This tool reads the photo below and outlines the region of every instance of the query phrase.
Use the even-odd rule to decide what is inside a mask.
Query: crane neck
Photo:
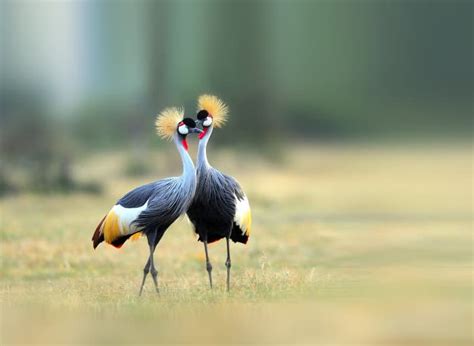
[[[188,151],[179,135],[175,134],[174,137],[174,141],[180,155],[182,161],[183,171],[181,178],[182,177],[185,181],[189,180],[189,182],[195,181],[196,178],[195,169],[193,162],[188,152]]]
[[[213,128],[212,126],[208,128],[207,127],[205,135],[200,139],[198,146],[197,161],[196,165],[198,170],[205,170],[210,168],[211,167],[208,161],[207,156],[207,145],[210,138],[212,134]]]

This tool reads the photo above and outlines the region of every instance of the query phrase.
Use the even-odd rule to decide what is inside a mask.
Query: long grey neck
[[[207,156],[207,145],[212,133],[213,129],[212,125],[207,131],[205,136],[199,141],[197,159],[197,167],[198,171],[201,170],[206,170],[210,168],[211,167],[208,161]]]
[[[182,141],[177,134],[176,136],[175,134],[174,139],[176,145],[182,161],[183,171],[181,178],[185,183],[191,185],[195,184],[196,180],[196,176],[195,169],[193,162],[187,150],[183,146]]]

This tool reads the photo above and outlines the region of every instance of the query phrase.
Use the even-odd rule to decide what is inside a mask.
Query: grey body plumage
[[[161,239],[164,233],[173,222],[181,215],[185,213],[191,202],[194,196],[196,185],[196,176],[194,166],[192,160],[187,152],[180,143],[179,135],[175,134],[174,139],[181,157],[183,165],[183,174],[179,177],[170,178],[159,181],[155,187],[155,195],[150,198],[147,209],[141,212],[135,222],[140,229],[142,227],[147,237],[150,250],[150,255],[144,269],[144,275],[139,295],[141,295],[146,277],[149,271],[151,271],[157,293],[158,291],[157,276],[157,272],[154,266],[153,257],[154,250]]]
[[[207,244],[221,239],[226,237],[227,253],[227,258],[226,262],[227,272],[227,290],[229,290],[230,282],[230,270],[231,264],[229,242],[229,238],[236,242],[246,243],[248,239],[248,235],[236,221],[237,205],[239,201],[247,200],[245,195],[239,184],[234,178],[224,174],[211,166],[207,159],[206,148],[213,129],[209,127],[199,143],[198,150],[197,165],[197,185],[195,195],[187,214],[195,229],[195,231],[199,236],[199,240],[204,243],[206,258],[206,268],[208,272],[211,289],[212,287],[212,266],[209,259],[208,253]]]
[[[140,290],[140,295],[147,275],[150,271],[158,293],[157,271],[154,265],[153,256],[155,248],[170,225],[180,216],[186,212],[194,196],[196,185],[196,174],[193,162],[187,151],[186,134],[193,132],[198,132],[192,119],[187,118],[178,123],[180,127],[185,133],[184,135],[176,131],[171,136],[179,152],[182,161],[183,171],[181,176],[163,179],[136,188],[123,196],[101,222],[97,228],[92,239],[94,248],[101,242],[105,240],[118,248],[130,237],[135,233],[142,232],[147,238],[150,249],[150,254],[144,269],[144,275]],[[116,237],[107,240],[107,231]],[[111,213],[110,224],[106,225]],[[187,126],[188,130],[181,128]],[[115,236],[118,231],[120,236]]]
[[[135,232],[123,236],[118,239],[118,243],[123,242],[134,233],[142,232],[146,235],[156,232],[164,231],[180,216],[186,212],[194,196],[196,185],[196,175],[193,163],[188,153],[181,145],[179,136],[176,134],[174,140],[182,159],[183,169],[182,176],[167,178],[143,185],[132,190],[118,200],[116,204],[126,208],[137,208],[142,206],[147,202],[147,206],[129,226],[134,226]],[[99,242],[103,241],[103,235]]]
[[[195,194],[196,182],[196,176],[194,166],[192,160],[187,152],[179,143],[179,139],[175,137],[175,141],[183,161],[183,174],[179,177],[174,177],[161,180],[152,184],[148,189],[153,191],[150,195],[147,208],[139,214],[138,218],[133,223],[145,233],[153,232],[158,229],[165,229],[175,221],[180,216],[186,212]]]
[[[238,225],[235,225],[234,219],[236,212],[236,198],[243,199],[245,195],[237,181],[233,178],[221,172],[210,165],[207,159],[206,148],[213,129],[209,128],[205,137],[199,142],[196,168],[197,174],[197,185],[195,195],[192,203],[187,213],[194,226],[200,241],[206,239],[208,243],[216,241],[228,236],[234,241],[239,242],[246,243],[248,237],[243,237]],[[233,232],[234,225],[237,229]]]

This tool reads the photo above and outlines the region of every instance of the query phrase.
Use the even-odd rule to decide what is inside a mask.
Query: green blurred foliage
[[[231,119],[223,131],[216,131],[213,141],[235,147],[251,147],[260,143],[259,151],[271,153],[292,140],[343,140],[397,137],[417,139],[423,136],[449,138],[471,135],[473,82],[472,17],[473,3],[469,1],[330,1],[280,0],[272,1],[162,0],[71,2],[24,2],[5,0],[0,3],[1,82],[2,118],[2,157],[18,160],[26,156],[42,162],[103,149],[130,148],[139,155],[142,149],[161,143],[154,135],[154,117],[162,108],[173,105],[185,105],[188,116],[194,116],[196,98],[203,93],[215,93],[230,106]]]
[[[74,178],[72,157],[75,152],[68,134],[67,127],[63,121],[53,118],[46,113],[44,105],[39,94],[16,94],[12,92],[2,94],[2,105],[0,133],[0,196],[24,190],[44,193],[82,191],[96,193],[101,191],[101,186],[93,182],[77,182]]]

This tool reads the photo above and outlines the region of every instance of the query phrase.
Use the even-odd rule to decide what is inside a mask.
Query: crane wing
[[[139,237],[140,228],[135,225],[134,222],[142,212],[148,208],[148,201],[155,189],[155,183],[145,185],[141,186],[129,192],[116,203],[98,225],[92,238],[94,248],[96,248],[100,242],[104,241],[116,247],[121,247],[126,240],[131,236],[135,239]]]
[[[157,182],[154,192],[149,201],[148,208],[142,212],[134,222],[134,224],[145,232],[159,228],[165,229],[175,221],[178,217],[186,212],[189,192],[182,188],[182,181],[178,178],[174,177],[161,180]]]
[[[247,237],[250,235],[252,218],[251,217],[251,211],[249,202],[247,197],[242,193],[243,195],[239,196],[235,195],[236,201],[236,211],[234,219],[235,224],[239,227],[243,235]]]
[[[231,239],[236,242],[240,242],[246,244],[250,235],[252,219],[250,205],[247,197],[237,181],[233,177],[229,179],[233,187],[235,202],[235,214],[233,219],[234,223],[231,236]]]

